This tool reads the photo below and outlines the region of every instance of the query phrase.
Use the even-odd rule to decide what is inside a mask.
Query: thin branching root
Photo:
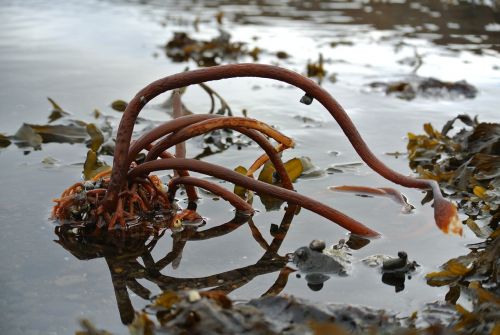
[[[193,171],[233,183],[248,190],[274,197],[312,211],[336,223],[355,234],[372,237],[379,234],[356,220],[328,206],[294,191],[291,179],[280,157],[280,152],[294,146],[293,140],[263,122],[245,117],[224,116],[219,114],[183,115],[180,97],[176,90],[199,83],[212,97],[217,96],[226,110],[227,103],[203,83],[209,81],[239,77],[258,77],[278,80],[297,87],[304,91],[308,104],[315,99],[326,108],[339,124],[355,149],[368,166],[390,181],[407,187],[429,189],[433,192],[436,224],[444,231],[461,232],[461,227],[456,225],[456,211],[454,205],[443,198],[436,182],[413,178],[398,173],[385,166],[368,148],[343,108],[323,89],[313,81],[294,72],[274,66],[255,64],[233,64],[188,71],[166,77],[152,83],[140,91],[127,106],[118,129],[112,170],[99,175],[91,180],[76,184],[65,190],[54,206],[53,217],[61,221],[74,221],[112,230],[119,227],[125,228],[139,217],[160,211],[176,211],[174,200],[176,192],[181,185],[185,187],[189,203],[195,203],[198,197],[195,187],[206,189],[227,201],[239,212],[250,216],[254,210],[241,196],[204,179],[191,177],[188,172]],[[221,166],[194,159],[185,158],[185,140],[221,129],[225,129],[241,133],[259,145],[265,153],[257,159],[247,172],[242,174]],[[132,132],[138,115],[147,102],[160,94],[173,89],[174,119],[158,126],[131,143]],[[280,182],[279,186],[253,179],[253,173],[268,161],[273,164]],[[194,208],[188,208],[173,217],[172,226],[186,218],[192,220],[201,218]],[[152,172],[161,170],[174,170],[174,175],[167,188]],[[139,154],[143,151],[147,152],[146,158],[139,160]],[[168,152],[175,147],[175,154]]]

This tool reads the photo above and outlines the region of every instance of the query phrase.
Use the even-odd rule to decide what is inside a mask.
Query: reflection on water
[[[497,11],[498,1],[484,1],[480,2],[475,0],[455,2],[447,1],[346,1],[342,0],[288,1],[266,0],[252,1],[216,0],[199,2],[195,1],[187,1],[173,5],[157,0],[143,0],[137,1],[131,0],[126,2],[150,6],[153,10],[168,7],[188,9],[191,14],[181,11],[176,12],[180,15],[191,15],[204,12],[206,9],[224,12],[230,19],[240,24],[266,24],[271,25],[282,24],[288,26],[292,25],[296,21],[311,21],[319,25],[335,27],[341,30],[343,25],[353,25],[365,30],[393,31],[396,36],[412,38],[416,37],[430,40],[434,43],[452,48],[468,48],[480,53],[485,49],[500,51],[500,11]],[[346,30],[344,36],[348,40],[351,34]],[[124,1],[115,1],[110,0],[116,4]]]
[[[262,5],[258,7],[261,11],[248,16],[242,13],[238,16],[244,22],[252,21],[252,17],[290,17],[295,19],[312,20],[321,24],[340,23],[358,25],[366,25],[371,29],[396,31],[399,36],[412,38],[416,37],[431,40],[436,44],[445,45],[452,48],[456,45],[468,45],[477,52],[486,49],[500,50],[499,22],[500,18],[500,13],[494,10],[491,6],[474,4],[475,1],[453,4],[448,1],[390,1],[386,2],[376,1],[355,1],[351,2],[341,1],[288,1],[280,6],[278,2],[270,1],[267,6],[265,0]],[[349,38],[348,33],[344,37]],[[272,6],[273,2],[277,6]]]
[[[394,169],[409,174],[407,159],[383,156],[384,152],[405,151],[403,138],[408,131],[419,133],[424,122],[440,125],[460,113],[478,113],[481,121],[498,120],[498,77],[500,40],[500,17],[494,6],[462,1],[455,5],[447,1],[214,1],[30,0],[0,2],[0,133],[12,134],[25,122],[42,124],[47,122],[46,96],[53,98],[76,119],[93,120],[91,114],[97,106],[116,127],[120,116],[108,106],[114,99],[130,99],[142,86],[164,75],[179,72],[192,63],[174,64],[159,53],[175,31],[187,31],[206,41],[219,33],[213,18],[217,12],[224,11],[223,26],[237,40],[264,49],[259,62],[276,63],[303,73],[308,60],[315,60],[321,51],[328,75],[336,74],[337,82],[324,81],[323,86],[343,104],[373,150]],[[220,226],[232,214],[228,205],[205,196],[199,203],[209,228],[190,229],[172,234],[165,230],[129,239],[81,235],[57,227],[58,244],[53,243],[53,223],[40,221],[49,216],[50,200],[79,176],[87,148],[83,145],[48,144],[26,156],[13,145],[0,151],[0,218],[3,230],[0,239],[0,283],[2,290],[0,325],[1,334],[73,334],[78,318],[89,318],[101,327],[123,334],[119,319],[128,322],[133,309],[143,309],[145,302],[162,290],[183,287],[220,288],[236,299],[247,299],[263,294],[287,293],[323,302],[355,303],[411,313],[424,303],[445,295],[444,289],[427,287],[422,275],[465,250],[464,245],[473,240],[470,235],[459,241],[435,232],[431,207],[418,205],[412,215],[400,215],[398,206],[380,199],[334,194],[326,188],[332,185],[388,186],[388,182],[371,173],[364,165],[337,173],[297,181],[298,191],[319,199],[382,232],[384,237],[365,246],[366,241],[349,240],[359,259],[374,254],[393,254],[403,249],[422,265],[410,281],[405,281],[403,294],[393,294],[402,284],[389,278],[381,279],[394,287],[382,284],[379,272],[355,265],[350,277],[331,276],[319,292],[309,290],[304,279],[289,275],[283,255],[319,237],[330,244],[346,236],[343,230],[302,209],[292,225],[282,218],[283,210],[267,212],[264,205],[254,204],[259,211],[251,222],[235,218]],[[337,127],[315,103],[307,107],[298,102],[302,93],[261,80],[215,82],[213,88],[224,94],[235,113],[245,108],[251,116],[277,126],[298,142],[293,155],[311,157],[313,163],[321,168],[360,161]],[[475,99],[436,101],[416,98],[410,102],[362,91],[365,84],[376,81],[400,80],[414,69],[415,52],[423,59],[417,74],[454,82],[465,79],[479,89]],[[231,149],[204,159],[232,168],[246,164],[258,153],[251,145],[240,150]],[[193,112],[205,112],[210,101],[193,87],[184,101]],[[155,105],[143,115],[151,121],[164,120],[168,116]],[[419,204],[423,195],[417,190],[403,190],[412,204]],[[198,142],[190,142],[187,150],[193,157],[201,151]],[[40,163],[49,156],[58,163],[48,166]],[[288,60],[276,57],[280,50],[292,55]],[[192,23],[199,16],[200,32],[196,32]]]
[[[116,233],[95,235],[76,228],[65,226],[57,226],[55,232],[59,239],[55,241],[80,260],[88,260],[96,258],[104,258],[110,272],[118,309],[123,324],[130,324],[133,320],[135,311],[129,295],[129,291],[146,300],[153,298],[150,290],[137,281],[143,279],[155,284],[161,291],[175,291],[185,289],[210,289],[228,294],[246,284],[259,275],[280,271],[275,282],[262,295],[275,295],[280,293],[287,283],[288,275],[295,270],[286,267],[287,258],[277,253],[287,233],[296,211],[296,206],[290,206],[285,212],[281,223],[275,232],[272,241],[268,244],[259,231],[248,216],[236,216],[231,220],[221,225],[200,231],[194,226],[185,226],[183,230],[172,234],[173,243],[171,251],[158,260],[153,259],[152,252],[160,238],[167,232],[167,228],[155,230],[152,235],[147,231],[131,231],[125,234]],[[255,264],[204,277],[186,278],[177,278],[160,273],[169,265],[178,266],[187,242],[216,238],[229,233],[245,224],[249,225],[253,237],[263,249],[264,253]]]
[[[128,325],[134,320],[136,309],[131,302],[130,293],[134,294],[148,302],[154,298],[154,294],[138,280],[144,280],[153,284],[160,290],[164,292],[192,289],[213,291],[228,294],[252,281],[259,276],[278,272],[273,283],[262,293],[254,293],[263,297],[276,295],[283,291],[288,281],[289,275],[297,270],[287,266],[288,261],[293,261],[300,272],[296,278],[303,276],[308,287],[313,291],[321,291],[324,287],[324,283],[333,276],[347,277],[350,264],[350,246],[358,250],[369,243],[368,239],[352,235],[347,242],[342,241],[332,249],[337,250],[336,256],[321,253],[325,247],[324,242],[313,241],[309,247],[301,247],[291,254],[281,255],[278,252],[286,237],[298,208],[294,205],[286,208],[280,224],[273,229],[273,238],[269,244],[254,223],[252,217],[237,215],[226,223],[208,229],[200,230],[195,226],[188,225],[172,234],[173,245],[170,251],[155,261],[152,253],[158,242],[168,232],[167,228],[157,227],[145,229],[137,226],[126,232],[118,231],[102,234],[96,233],[85,228],[67,225],[57,226],[55,230],[58,240],[54,241],[80,260],[104,258],[108,268],[114,290],[117,306],[122,323]],[[181,262],[183,250],[189,242],[219,238],[243,226],[248,225],[252,236],[263,250],[263,254],[254,264],[229,270],[208,276],[183,278],[164,274],[166,267],[170,265],[175,269]],[[409,271],[405,257],[403,266],[391,266],[384,264],[385,271],[382,275],[382,282],[395,288],[396,293],[404,290],[404,282]],[[321,251],[314,247],[314,243],[322,243]],[[398,259],[389,259],[393,263]]]

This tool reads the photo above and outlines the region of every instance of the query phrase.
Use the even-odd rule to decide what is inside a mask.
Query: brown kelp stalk
[[[254,211],[251,205],[246,202],[241,198],[234,193],[218,185],[199,178],[184,176],[186,177],[177,177],[172,179],[168,185],[169,191],[173,196],[177,190],[179,184],[186,185],[190,185],[199,187],[209,191],[221,197],[231,203],[239,212],[247,214],[252,214]]]
[[[460,232],[460,225],[456,216],[456,210],[455,206],[443,198],[437,184],[433,181],[413,178],[394,171],[388,167],[372,153],[362,138],[351,120],[345,111],[329,93],[313,81],[294,72],[276,66],[257,64],[229,64],[179,73],[158,80],[145,87],[130,101],[120,123],[117,136],[113,167],[110,184],[105,197],[104,205],[108,211],[113,211],[118,201],[118,195],[125,183],[131,157],[128,154],[132,132],[136,118],[146,103],[165,91],[214,80],[241,77],[258,77],[279,80],[295,86],[305,91],[305,103],[311,102],[313,98],[318,100],[330,113],[338,123],[357,152],[367,165],[388,180],[406,187],[425,189],[431,188],[434,196],[434,214],[436,222],[441,229]]]
[[[254,191],[267,194],[272,196],[300,206],[310,210],[340,225],[355,234],[366,236],[375,236],[379,235],[378,233],[346,215],[315,200],[302,195],[296,192],[292,191],[256,180],[217,165],[197,160],[189,159],[171,158],[173,159],[164,159],[146,162],[137,166],[130,171],[129,177],[132,179],[139,176],[146,175],[154,171],[169,169],[184,169],[201,173],[232,182],[233,183]]]
[[[292,147],[294,144],[292,140],[274,129],[263,123],[252,119],[232,117],[221,117],[221,118],[205,120],[186,127],[164,138],[152,147],[146,157],[146,161],[150,161],[155,159],[163,152],[172,146],[185,141],[190,138],[209,132],[216,129],[226,128],[230,128],[242,133],[256,142],[266,152],[267,156],[275,166],[276,169],[279,174],[284,186],[289,189],[294,189],[282,162],[273,146],[267,140],[263,135],[254,130],[258,130],[274,139],[287,148]]]
[[[440,229],[461,232],[454,205],[443,198],[435,181],[417,179],[400,174],[387,167],[371,152],[342,107],[323,89],[311,80],[291,71],[274,66],[254,64],[237,64],[218,66],[180,73],[155,81],[139,92],[128,105],[121,120],[117,135],[112,174],[91,183],[89,191],[84,184],[74,186],[64,193],[54,210],[54,217],[64,220],[74,209],[89,208],[86,213],[101,226],[107,223],[110,230],[117,222],[125,228],[125,221],[139,211],[145,212],[160,208],[171,209],[169,200],[157,177],[149,176],[149,172],[172,168],[178,176],[171,181],[170,197],[174,197],[178,184],[185,184],[190,202],[197,198],[194,186],[206,188],[228,200],[239,210],[249,213],[250,208],[227,191],[208,181],[189,177],[189,171],[199,172],[235,183],[250,190],[269,195],[316,212],[356,234],[375,237],[378,233],[349,217],[315,200],[296,193],[279,154],[282,151],[295,145],[292,140],[266,124],[249,118],[215,115],[200,115],[180,116],[182,105],[179,94],[174,92],[173,101],[176,118],[151,130],[130,145],[131,136],[136,119],[144,105],[162,92],[208,81],[228,78],[252,76],[280,80],[301,88],[307,94],[300,100],[308,105],[316,98],[337,121],[357,152],[368,165],[384,177],[403,186],[426,189],[431,188],[434,195],[435,219]],[[185,151],[182,143],[191,138],[218,129],[233,129],[254,140],[267,154],[258,158],[247,173],[243,175],[219,166],[195,160],[175,157],[166,150],[176,145],[176,153],[183,158]],[[258,181],[252,177],[254,171],[268,159],[272,162],[280,178],[283,188]],[[138,165],[136,161],[137,155],[141,150],[149,150],[146,160]],[[265,136],[275,140],[278,144],[275,149]],[[200,216],[188,209],[186,214]]]

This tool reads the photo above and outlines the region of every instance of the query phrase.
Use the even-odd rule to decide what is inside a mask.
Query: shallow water
[[[338,82],[324,81],[323,85],[345,108],[374,152],[393,169],[409,175],[410,170],[404,157],[395,158],[384,153],[405,150],[405,136],[408,131],[420,132],[423,122],[431,122],[439,128],[449,119],[460,113],[478,114],[480,120],[498,122],[500,15],[487,6],[471,5],[444,5],[429,1],[394,4],[371,4],[319,1],[309,6],[300,1],[290,1],[286,6],[277,1],[208,1],[204,2],[120,1],[3,1],[0,5],[0,132],[13,135],[23,122],[46,124],[50,108],[45,97],[53,98],[76,119],[92,120],[91,112],[96,108],[114,117],[115,126],[120,116],[108,106],[117,98],[128,100],[143,86],[160,77],[184,70],[186,64],[170,62],[159,47],[169,39],[173,31],[185,31],[207,39],[218,35],[213,17],[220,9],[226,13],[223,28],[231,32],[234,39],[265,50],[260,60],[304,72],[307,60],[316,60],[320,51],[325,59],[326,70],[337,75]],[[54,223],[48,220],[52,198],[79,179],[86,150],[84,145],[44,144],[41,151],[26,151],[13,145],[0,151],[0,215],[3,231],[0,241],[0,312],[0,334],[65,334],[75,332],[79,318],[88,318],[99,326],[118,333],[124,333],[108,266],[103,258],[81,261],[55,243]],[[403,249],[422,266],[400,293],[381,282],[380,273],[355,262],[351,276],[330,278],[319,292],[310,290],[303,279],[292,274],[282,293],[308,298],[314,301],[357,304],[394,310],[405,316],[424,304],[444,297],[447,290],[426,286],[424,275],[452,257],[466,252],[466,244],[476,240],[468,229],[463,238],[442,235],[434,226],[431,206],[419,205],[424,193],[392,185],[363,165],[353,171],[297,181],[296,190],[331,205],[382,233],[383,237],[354,252],[356,261],[371,254],[394,254]],[[309,156],[316,166],[324,169],[333,164],[360,161],[339,128],[317,102],[308,107],[299,103],[302,92],[268,80],[254,79],[233,79],[210,84],[231,103],[234,112],[246,108],[250,116],[274,125],[297,141],[297,147],[284,157]],[[249,226],[245,224],[229,234],[186,244],[178,267],[167,266],[161,273],[176,278],[204,277],[253,264],[265,253],[252,237]],[[367,90],[367,84],[374,81],[397,80],[412,77],[412,68],[397,61],[414,56],[416,50],[424,61],[416,74],[452,81],[464,79],[478,88],[480,94],[474,99],[443,100],[418,98],[409,102]],[[295,218],[278,253],[284,255],[318,237],[331,244],[346,236],[345,230],[306,210],[302,210]],[[385,198],[363,198],[344,193],[333,193],[326,188],[332,185],[390,186],[402,191],[416,208],[411,215],[402,214],[396,204]],[[207,219],[206,230],[231,220],[233,213],[229,205],[206,196],[200,203],[200,211]],[[247,166],[261,153],[253,146],[240,150],[232,149],[205,159],[228,167]],[[231,298],[244,300],[260,296],[274,283],[278,271],[256,277],[231,293]],[[259,211],[252,220],[265,239],[271,241],[270,224],[282,221],[283,210],[267,212],[257,197],[253,204]],[[192,87],[183,100],[193,112],[206,112],[209,100],[200,89]],[[168,231],[151,252],[157,262],[171,250],[172,240]],[[159,106],[164,98],[157,98],[144,113],[145,117],[163,121],[168,118]],[[134,309],[142,309],[148,302],[129,291]],[[139,281],[154,294],[161,292],[158,286],[144,280]],[[187,152],[194,155],[200,152],[199,142],[191,141]],[[276,59],[274,53],[283,50],[293,56],[285,61]],[[41,164],[45,157],[54,157],[58,163],[48,166]],[[200,32],[196,33],[191,22],[200,16]],[[312,118],[318,122],[305,124],[295,116]]]

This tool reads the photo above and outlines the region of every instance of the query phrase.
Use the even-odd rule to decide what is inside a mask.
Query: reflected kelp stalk
[[[149,309],[155,313],[162,324],[176,315],[170,315],[170,306],[178,301],[177,297],[183,289],[198,290],[210,289],[210,291],[199,293],[203,296],[221,301],[231,302],[224,296],[247,284],[259,276],[279,272],[275,281],[261,296],[278,295],[287,284],[289,275],[296,270],[287,267],[287,257],[277,254],[287,234],[297,210],[297,206],[289,206],[285,211],[274,238],[268,244],[249,216],[236,215],[228,222],[203,230],[197,226],[187,226],[181,231],[177,231],[172,234],[173,243],[171,250],[155,261],[153,251],[162,237],[169,231],[168,225],[137,225],[127,230],[114,230],[106,234],[98,234],[84,226],[73,228],[68,225],[57,226],[55,232],[58,238],[56,242],[80,260],[104,258],[109,269],[121,320],[125,324],[131,324],[136,314],[131,301],[129,290],[143,299],[154,302]],[[256,242],[262,247],[263,253],[259,260],[253,264],[202,277],[192,278],[178,278],[164,273],[170,264],[175,269],[181,260],[186,244],[220,237],[233,232],[247,223]],[[150,290],[144,285],[145,281],[155,285],[163,292],[160,296],[153,296]]]
[[[171,184],[185,184],[189,200],[195,202],[197,195],[193,185],[195,178],[176,180],[181,177],[188,177],[191,171],[225,180],[261,194],[265,194],[308,209],[338,224],[355,234],[374,237],[379,234],[356,220],[316,200],[295,192],[289,175],[278,153],[282,150],[293,147],[294,141],[263,122],[245,117],[224,116],[211,114],[182,116],[158,126],[131,143],[132,132],[139,113],[146,104],[161,93],[208,81],[240,77],[257,77],[278,80],[302,89],[308,99],[300,99],[307,104],[316,100],[326,108],[339,124],[355,149],[368,166],[387,179],[403,186],[431,190],[434,197],[435,220],[442,231],[457,219],[454,205],[442,197],[438,184],[433,180],[417,179],[403,175],[390,169],[371,152],[345,111],[330,94],[313,81],[297,73],[275,66],[256,64],[231,64],[183,72],[155,81],[143,89],[130,101],[125,110],[118,130],[112,172],[106,183],[92,192],[97,194],[89,204],[89,221],[113,230],[118,222],[124,228],[130,212],[149,212],[154,209],[171,210],[176,188]],[[259,164],[268,160],[272,162],[281,182],[281,186],[272,185],[217,165],[168,153],[168,149],[196,136],[219,129],[227,128],[239,132],[254,140],[265,152],[268,159],[258,158]],[[64,221],[75,202],[87,197],[88,191],[78,184],[64,192],[54,212],[54,218]],[[171,180],[168,197],[157,178],[149,176],[152,171],[174,170],[178,176]],[[243,209],[228,190],[218,188],[219,195],[231,203],[239,210]],[[144,150],[149,151],[145,160],[138,160],[138,154]],[[277,150],[266,138],[273,138],[279,145]],[[182,104],[179,99],[173,108],[181,109]],[[459,228],[449,230],[455,233],[462,233]],[[204,180],[204,186],[212,183]],[[203,187],[199,181],[196,186]]]

